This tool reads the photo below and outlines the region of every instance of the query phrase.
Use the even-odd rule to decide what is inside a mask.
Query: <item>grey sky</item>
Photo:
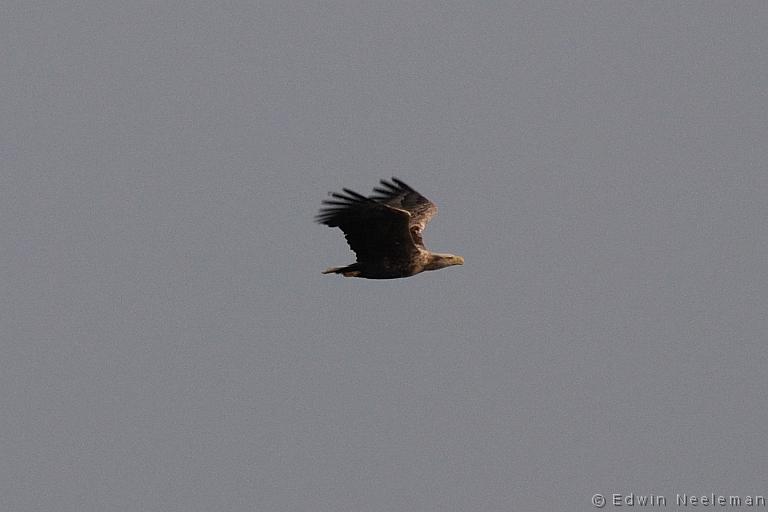
[[[766,495],[768,281],[768,5],[764,2],[142,2],[9,2],[0,18],[0,126],[0,323],[0,509],[45,511],[433,511],[588,510],[594,493]],[[325,193],[345,186],[367,194],[379,177],[400,176],[442,208],[424,235],[430,249],[464,256],[467,264],[402,280],[379,282],[320,275],[322,269],[354,261],[340,232],[312,223]]]

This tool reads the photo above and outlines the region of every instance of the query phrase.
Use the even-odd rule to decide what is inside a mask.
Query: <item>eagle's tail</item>
[[[332,273],[344,275],[346,277],[358,277],[361,272],[359,264],[355,263],[344,267],[333,267],[329,268],[322,272],[324,274],[328,274]]]

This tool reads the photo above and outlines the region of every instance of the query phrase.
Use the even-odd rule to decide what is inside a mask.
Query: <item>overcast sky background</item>
[[[766,462],[768,431],[768,171],[768,2],[473,2],[108,1],[6,2],[0,22],[0,239],[0,333],[0,509],[11,511],[434,511],[589,510],[593,493],[768,495]],[[379,178],[398,176],[441,206],[424,237],[432,250],[463,255],[467,264],[402,280],[372,281],[320,275],[324,268],[354,261],[340,232],[312,222],[326,192],[346,186],[367,194]]]

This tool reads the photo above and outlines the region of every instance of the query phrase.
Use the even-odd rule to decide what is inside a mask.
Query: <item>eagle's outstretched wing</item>
[[[339,227],[344,233],[350,248],[356,253],[358,262],[379,261],[384,258],[407,261],[418,251],[409,229],[413,216],[405,209],[369,198],[344,187],[344,193],[330,193],[334,200],[323,200],[324,206],[316,218],[319,223],[332,227]]]
[[[437,206],[401,180],[393,177],[391,183],[384,180],[379,180],[382,186],[373,188],[374,194],[369,197],[378,202],[400,209],[405,210],[410,213],[409,228],[415,244],[425,249],[421,234],[430,220],[437,212]]]

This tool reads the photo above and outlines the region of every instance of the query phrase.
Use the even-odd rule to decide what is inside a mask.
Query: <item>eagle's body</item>
[[[336,193],[330,194],[336,199],[322,201],[325,206],[317,216],[318,222],[331,227],[339,227],[344,233],[348,243],[357,256],[357,262],[347,266],[327,269],[324,273],[334,273],[346,276],[374,279],[388,279],[408,277],[429,270],[435,270],[449,266],[463,264],[463,258],[450,254],[432,253],[425,248],[421,234],[429,221],[437,212],[436,205],[398,179],[392,177],[392,183],[381,180],[382,187],[374,188],[375,195],[367,197],[345,188],[344,194]]]

